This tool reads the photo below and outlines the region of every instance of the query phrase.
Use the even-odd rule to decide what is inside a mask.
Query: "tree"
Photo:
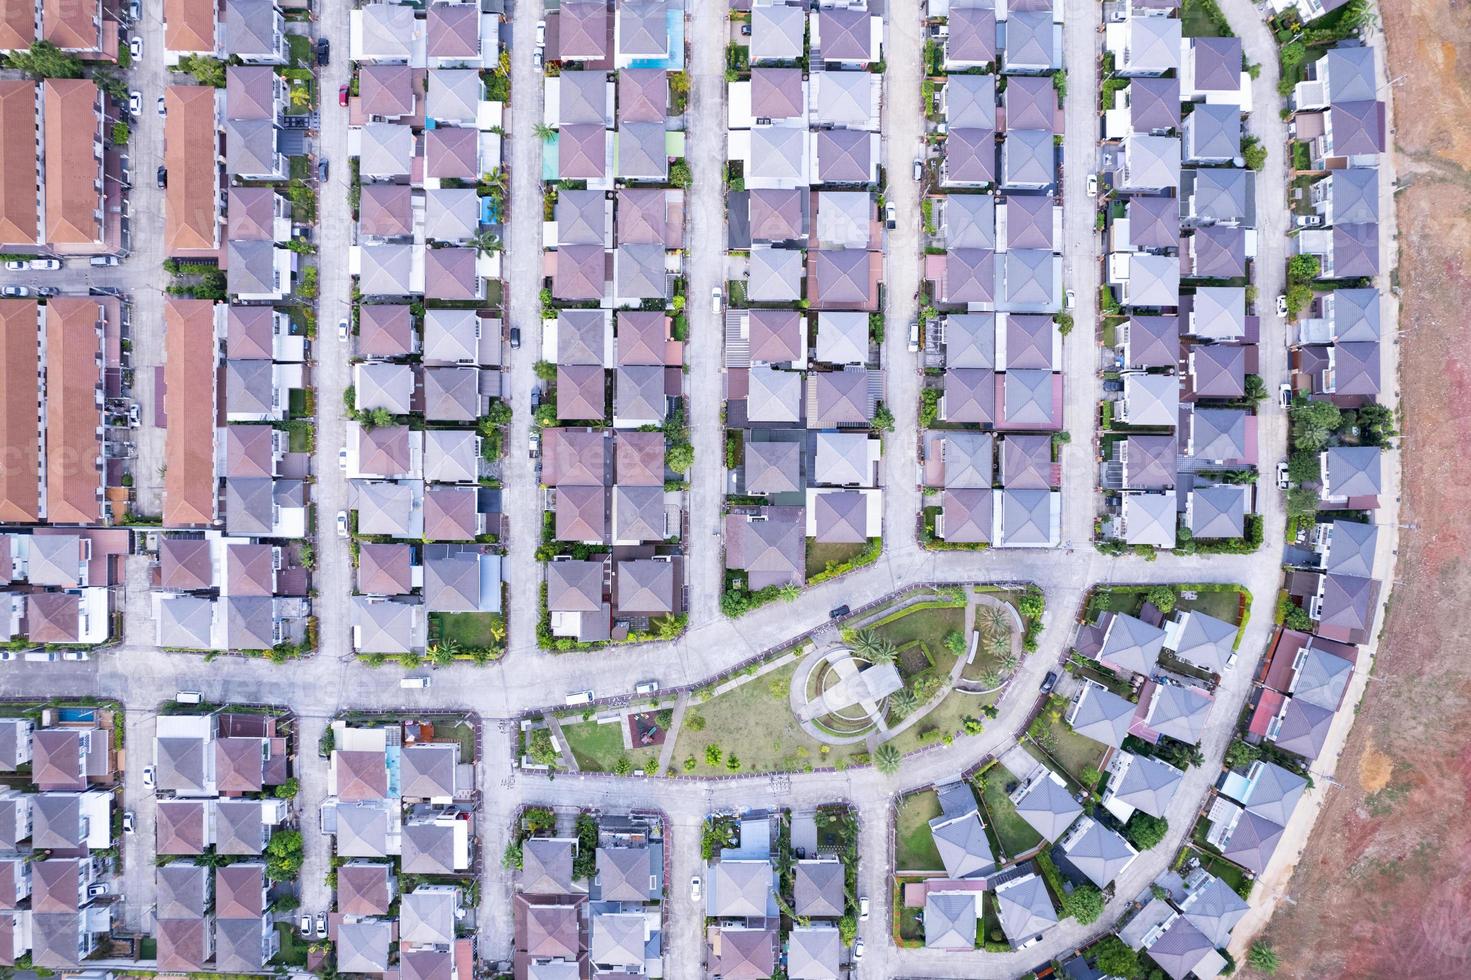
[[[1062,896],[1063,914],[1072,916],[1079,924],[1087,925],[1097,920],[1103,912],[1104,904],[1102,893],[1093,885],[1082,885]]]
[[[879,665],[895,663],[899,652],[891,640],[869,630],[858,630],[852,636],[850,645],[855,653],[862,658]]]
[[[871,427],[875,432],[893,432],[895,428],[894,416],[888,407],[882,402],[877,402]]]
[[[439,666],[446,666],[452,664],[456,656],[460,651],[459,643],[452,638],[447,637],[430,645],[427,651],[427,658],[430,663]]]
[[[1304,285],[1318,278],[1321,272],[1321,262],[1317,256],[1308,254],[1301,254],[1290,257],[1288,264],[1288,280],[1290,284]]]
[[[633,765],[630,759],[626,756],[621,756],[615,762],[612,767],[612,772],[616,775],[625,776],[629,774],[633,771]]]
[[[1264,941],[1259,940],[1253,943],[1248,952],[1247,961],[1251,967],[1264,973],[1271,974],[1275,973],[1281,964],[1273,947]]]
[[[1024,618],[1035,621],[1041,618],[1045,610],[1045,597],[1041,589],[1034,585],[1029,585],[1026,591],[1018,600],[1017,609]]]
[[[534,366],[534,374],[540,380],[550,382],[556,382],[558,371],[556,364],[545,361],[537,361]]]
[[[490,254],[503,251],[503,244],[499,236],[487,229],[481,229],[470,239],[470,244],[476,249],[478,254]]]
[[[172,70],[191,75],[199,85],[221,88],[226,85],[226,65],[224,61],[207,55],[182,55]]]
[[[1163,818],[1155,817],[1137,809],[1124,827],[1125,835],[1136,848],[1141,851],[1150,849],[1162,841],[1168,832],[1168,822]]]
[[[308,108],[312,102],[312,95],[309,86],[303,83],[290,85],[289,98],[290,104],[293,108],[302,109]]]
[[[683,628],[683,622],[680,618],[670,614],[653,619],[651,624],[657,637],[662,640],[671,640],[678,636]]]
[[[913,689],[908,687],[901,687],[889,695],[889,708],[897,717],[902,719],[913,713],[919,706],[919,698]]]
[[[300,787],[299,781],[297,777],[290,777],[274,788],[274,797],[281,799],[290,799],[294,798],[298,795]]]
[[[1161,585],[1150,588],[1146,594],[1146,601],[1152,604],[1164,615],[1169,615],[1176,607],[1178,597],[1174,589],[1170,586]]]
[[[36,79],[57,78],[79,78],[82,74],[82,60],[63,51],[52,42],[44,40],[35,40],[27,51],[14,51],[5,58],[7,66],[25,73]]]
[[[506,870],[521,870],[523,866],[523,850],[520,841],[512,840],[505,845],[501,861],[502,868]]]
[[[1357,416],[1361,440],[1365,445],[1380,446],[1386,445],[1397,436],[1396,420],[1393,411],[1386,406],[1376,403],[1372,403],[1358,409]]]
[[[1249,168],[1255,171],[1260,171],[1264,169],[1267,161],[1267,149],[1256,137],[1248,136],[1242,139],[1241,148],[1244,161]]]
[[[513,416],[512,408],[506,401],[498,398],[492,400],[485,415],[481,420],[481,424],[496,428],[502,427],[510,424]]]
[[[553,127],[544,123],[539,123],[534,127],[534,131],[537,137],[544,142],[549,142],[556,138],[557,130]]]
[[[666,449],[666,464],[673,472],[681,474],[687,473],[693,465],[694,453],[693,446],[687,442],[677,442]]]
[[[300,831],[286,830],[275,833],[268,842],[265,849],[267,861],[266,876],[273,881],[293,880],[300,871],[304,858],[303,840]]]
[[[875,751],[873,757],[875,768],[884,775],[893,775],[899,770],[902,758],[898,749],[889,741],[879,746]]]
[[[1140,965],[1137,953],[1124,943],[1116,935],[1108,935],[1093,948],[1095,966],[1100,972],[1110,976],[1125,978],[1131,980],[1140,974]]]
[[[723,753],[718,744],[712,744],[706,746],[705,753],[705,758],[706,764],[713,767],[719,765],[723,758]]]
[[[1315,452],[1327,445],[1342,422],[1342,411],[1329,401],[1300,399],[1289,410],[1292,444],[1296,449]]]
[[[1234,739],[1225,754],[1225,763],[1228,768],[1237,769],[1244,769],[1261,757],[1261,749],[1239,739]]]
[[[1267,398],[1269,394],[1264,380],[1258,374],[1246,374],[1245,379],[1245,397],[1252,402],[1259,402]]]

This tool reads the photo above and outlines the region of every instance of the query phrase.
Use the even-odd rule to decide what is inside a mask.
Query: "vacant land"
[[[1265,936],[1280,954],[1282,976],[1462,978],[1471,973],[1471,822],[1466,819],[1471,787],[1471,621],[1460,612],[1471,606],[1471,524],[1471,464],[1465,450],[1471,443],[1471,356],[1466,343],[1465,311],[1471,304],[1471,130],[1464,125],[1471,103],[1465,79],[1471,9],[1449,0],[1381,4],[1395,89],[1398,180],[1408,187],[1396,195],[1400,253],[1402,406],[1404,411],[1402,525],[1391,605],[1371,684],[1336,774],[1342,785],[1331,793],[1289,888],[1295,904],[1281,904]]]

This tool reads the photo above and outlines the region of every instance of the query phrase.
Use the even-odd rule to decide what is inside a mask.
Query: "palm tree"
[[[988,606],[984,608],[981,614],[985,628],[991,632],[1004,631],[1009,632],[1011,623],[1010,617],[1005,610],[997,607]]]
[[[897,658],[898,652],[892,641],[870,630],[858,630],[852,635],[851,644],[853,651],[861,657],[875,664],[893,664]]]
[[[896,717],[901,719],[913,713],[919,706],[918,697],[912,688],[901,687],[889,696],[889,707]]]
[[[1000,655],[1009,652],[1012,644],[1010,630],[1003,632],[991,632],[987,634],[987,650],[994,655]]]
[[[503,251],[503,244],[499,236],[487,229],[480,229],[470,240],[470,244],[476,249],[478,254],[488,254]]]
[[[875,750],[873,758],[876,769],[884,775],[893,775],[899,770],[902,759],[901,755],[897,748],[891,743],[886,742]]]
[[[980,679],[981,683],[984,688],[989,690],[1000,686],[1002,679],[1002,675],[998,670],[992,669],[983,674]]]
[[[556,137],[557,131],[555,128],[544,123],[539,123],[534,127],[534,131],[538,138],[547,143]]]
[[[652,623],[657,637],[663,640],[670,640],[677,636],[681,630],[682,622],[672,614],[655,618]]]
[[[1009,674],[1015,671],[1018,664],[1017,658],[1007,655],[1002,657],[998,660],[997,669],[1004,674]]]

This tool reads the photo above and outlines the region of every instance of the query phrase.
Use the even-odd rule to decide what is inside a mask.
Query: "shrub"
[[[1163,818],[1158,818],[1136,810],[1125,826],[1124,831],[1125,835],[1136,848],[1141,851],[1148,850],[1162,841],[1168,832],[1168,822]]]
[[[1177,597],[1175,590],[1169,586],[1161,585],[1150,588],[1146,594],[1146,601],[1154,605],[1163,615],[1168,615],[1176,609]]]

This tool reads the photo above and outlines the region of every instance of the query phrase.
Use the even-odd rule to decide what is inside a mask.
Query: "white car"
[[[853,955],[855,961],[862,958],[864,951],[864,942],[861,937],[855,940]]]
[[[534,69],[541,70],[544,66],[544,56],[543,49],[539,47],[534,50],[532,61]]]
[[[1099,182],[1096,174],[1088,174],[1086,182],[1086,192],[1089,197],[1096,197],[1099,189]]]
[[[6,285],[0,292],[4,297],[21,298],[26,297],[30,295],[30,287],[14,285]]]
[[[716,315],[720,315],[722,303],[722,290],[718,287],[713,287],[711,293],[711,299],[712,313]]]
[[[546,30],[545,20],[538,22],[536,26],[536,47],[542,47],[545,45]]]
[[[84,650],[62,650],[61,660],[65,661],[84,661],[89,660],[89,653]]]
[[[1279,386],[1279,402],[1282,408],[1286,409],[1291,407],[1293,397],[1292,388],[1290,383],[1284,383]]]
[[[300,916],[298,924],[300,932],[304,938],[310,938],[312,935],[312,915],[308,912],[303,912]]]
[[[153,766],[148,766],[143,769],[142,774],[143,785],[147,788],[152,788],[155,784],[155,770]]]
[[[159,96],[156,101],[157,112],[161,117],[166,115],[166,105],[164,96]]]
[[[338,536],[344,539],[348,537],[348,516],[346,511],[339,511],[336,518],[336,527]]]
[[[349,323],[348,319],[344,318],[337,323],[337,333],[339,341],[343,343],[348,342],[349,334]]]
[[[885,204],[885,224],[888,229],[895,229],[897,221],[897,214],[895,206],[891,203]]]
[[[339,450],[338,457],[338,467],[345,472],[348,467],[348,450],[344,447]]]
[[[701,894],[702,881],[699,875],[691,877],[691,897],[692,901],[699,901]]]
[[[29,261],[29,268],[34,271],[54,271],[62,269],[62,264],[59,260],[52,258],[45,259],[34,259]]]
[[[132,811],[125,811],[122,818],[122,827],[124,834],[131,835],[134,831],[135,827],[134,822],[134,815]]]
[[[1288,314],[1288,308],[1286,294],[1279,294],[1276,298],[1275,306],[1277,315],[1285,318]]]
[[[1290,488],[1290,483],[1288,466],[1286,462],[1279,462],[1276,467],[1276,481],[1279,489],[1286,490]]]
[[[4,264],[4,268],[8,271],[25,271],[29,263],[25,260],[7,260]]]
[[[922,160],[917,158],[913,163],[913,179],[917,182],[922,181],[924,176],[924,166]]]
[[[129,43],[129,50],[132,58],[135,60],[141,59],[143,50],[143,44],[141,36],[134,36]]]
[[[130,115],[136,118],[141,115],[142,99],[141,92],[134,90],[129,93],[129,103],[128,101]]]
[[[859,917],[860,921],[867,921],[870,913],[870,905],[868,896],[861,896],[859,902]]]
[[[1076,303],[1076,299],[1075,290],[1069,289],[1065,291],[1065,307],[1067,310],[1071,310],[1075,309]]]

